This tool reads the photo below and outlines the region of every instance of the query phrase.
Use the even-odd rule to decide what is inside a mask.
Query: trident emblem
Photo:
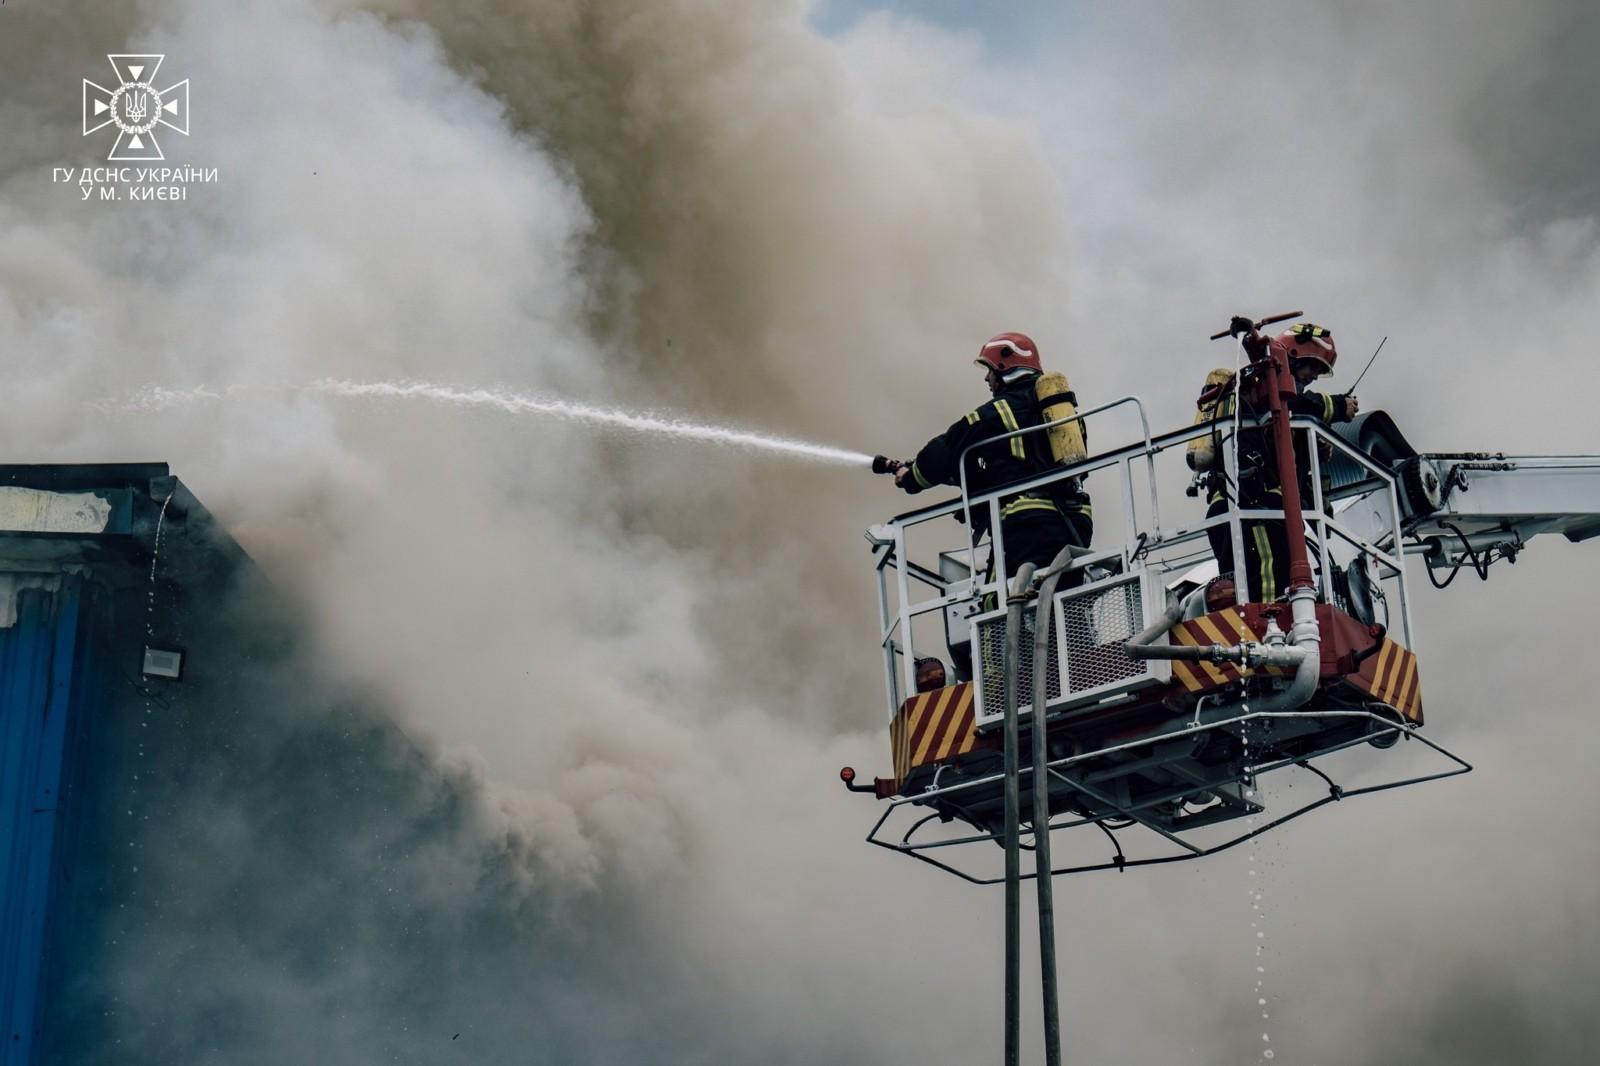
[[[83,132],[85,136],[113,123],[121,131],[107,158],[111,160],[162,160],[164,156],[155,137],[155,127],[165,126],[185,135],[189,133],[189,84],[188,78],[158,91],[153,82],[165,55],[107,55],[120,83],[114,90],[83,78],[82,97]]]

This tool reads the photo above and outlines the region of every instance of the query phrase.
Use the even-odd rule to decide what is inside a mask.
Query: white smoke
[[[198,886],[129,949],[236,1005],[262,993],[221,1036],[127,966],[125,1036],[149,1058],[196,1052],[184,1039],[217,1041],[230,1062],[313,1056],[359,1062],[364,1039],[394,1040],[395,1000],[361,991],[364,973],[383,971],[433,1019],[481,1000],[476,1053],[504,1057],[525,1037],[517,1006],[612,1026],[633,1011],[645,1030],[565,1045],[575,1057],[798,1061],[978,1053],[992,1030],[884,1035],[879,1018],[914,1011],[925,984],[877,981],[871,971],[925,924],[888,904],[894,879],[956,908],[955,890],[892,874],[858,841],[871,807],[837,787],[840,763],[884,761],[866,572],[858,544],[870,476],[659,445],[614,444],[557,424],[466,416],[447,407],[334,403],[300,387],[316,381],[430,380],[457,394],[526,394],[699,413],[788,435],[913,446],[934,396],[972,390],[967,351],[1015,312],[1039,303],[1057,269],[1051,182],[1021,124],[984,118],[942,98],[947,78],[973,57],[938,34],[882,22],[837,45],[806,28],[803,7],[614,4],[579,13],[555,4],[372,14],[326,3],[168,3],[102,9],[113,39],[84,45],[75,12],[10,11],[0,55],[30,88],[6,105],[27,136],[0,177],[0,331],[18,386],[2,434],[8,455],[42,461],[164,458],[305,609],[323,672],[370,692],[451,771],[421,768],[415,796],[396,783],[373,831],[392,843],[323,857],[352,882],[401,883],[431,948],[415,956],[390,935],[386,908],[311,897],[292,839],[258,819],[272,792],[210,795],[180,816],[190,844],[271,882],[279,910],[239,911],[304,936],[341,913],[370,934],[318,965],[320,987],[346,1014],[323,1016],[274,955],[229,955],[233,932]],[[49,166],[99,165],[104,146],[48,118],[60,104],[41,90],[56,66],[93,74],[106,51],[159,52],[193,84],[192,137],[163,136],[170,161],[220,170],[179,204],[104,204],[48,182]],[[407,828],[452,788],[479,799],[477,814],[438,840]],[[447,933],[491,906],[509,907],[503,944]],[[494,960],[495,973],[430,990],[427,965],[468,972],[472,953]],[[104,403],[143,396],[236,392],[224,403]],[[901,376],[905,408],[866,401],[869,382]],[[515,892],[464,875],[502,854]],[[570,946],[587,937],[636,961],[636,974]],[[967,953],[984,950],[986,920],[953,935]],[[358,830],[353,812],[323,829],[330,843]],[[557,933],[519,932],[519,905]],[[188,964],[161,944],[202,943]],[[969,980],[953,973],[935,986],[956,996]],[[302,717],[280,708],[288,746]]]
[[[862,526],[894,505],[864,474],[592,438],[560,425],[328,402],[285,385],[407,379],[663,410],[894,454],[914,447],[982,395],[968,353],[998,329],[1025,328],[1086,396],[1137,392],[1179,422],[1212,358],[1202,339],[1232,313],[1302,306],[1338,333],[1346,364],[1392,334],[1362,398],[1398,413],[1419,446],[1587,449],[1596,232],[1584,165],[1519,166],[1585,139],[1587,102],[1545,58],[1595,36],[1576,5],[1540,4],[1538,19],[1442,6],[1360,5],[1361,19],[1303,4],[1030,12],[1049,27],[1001,54],[902,17],[873,16],[823,39],[800,3],[186,2],[7,6],[0,61],[16,82],[0,100],[0,345],[10,373],[0,447],[18,460],[166,459],[307,609],[325,670],[371,690],[438,756],[349,823],[393,829],[390,865],[334,849],[317,860],[351,873],[395,875],[425,906],[380,923],[381,906],[346,906],[365,934],[312,986],[265,965],[229,977],[241,1003],[262,992],[219,1061],[361,1060],[401,1017],[473,1014],[479,1057],[511,1057],[543,1038],[550,1061],[936,1061],[992,1055],[998,1041],[998,902],[859,845],[871,807],[831,781],[838,764],[886,762]],[[1504,1058],[1573,1018],[1572,989],[1593,988],[1593,850],[1551,817],[1581,773],[1583,717],[1526,710],[1587,706],[1582,680],[1545,664],[1582,658],[1580,610],[1507,632],[1433,607],[1422,670],[1431,726],[1504,766],[1403,804],[1349,805],[1284,837],[1276,856],[1279,1040],[1349,1061],[1465,1057],[1448,1021],[1488,997],[1516,1005],[1480,1044]],[[1153,877],[1069,881],[1059,892],[1069,1047],[1093,1062],[1224,1058],[1255,1036],[1241,869],[1225,859]],[[49,168],[101,164],[104,146],[74,129],[75,80],[101,69],[106,51],[154,51],[193,82],[193,135],[162,139],[171,159],[221,170],[181,204],[85,204]],[[1558,544],[1501,579],[1505,617],[1544,617],[1573,585]],[[194,826],[287,878],[299,857],[246,806]],[[253,388],[245,401],[110,415],[85,404],[145,388]],[[441,841],[404,832],[446,807],[440,778],[483,804]],[[1541,888],[1508,871],[1528,847],[1567,854],[1570,876]],[[1483,963],[1527,951],[1539,973],[1489,979]],[[1560,382],[1523,418],[1509,412],[1533,379]],[[237,962],[219,951],[175,972],[218,975]],[[397,972],[393,997],[362,994],[372,971]],[[1371,1040],[1310,1017],[1324,1001]],[[1541,902],[1539,922],[1509,904],[1527,893]],[[1070,231],[1057,171],[1075,188]],[[1558,1036],[1528,1054],[1564,1061]],[[1408,1031],[1413,1008],[1441,1027]]]

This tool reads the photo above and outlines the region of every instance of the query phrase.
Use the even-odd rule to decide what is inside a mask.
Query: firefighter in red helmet
[[[1057,465],[1045,431],[982,443],[1044,422],[1034,387],[1043,370],[1036,343],[1023,333],[1004,332],[988,340],[980,350],[974,364],[984,369],[992,398],[956,421],[946,432],[932,439],[896,475],[896,484],[911,494],[940,485],[960,484],[958,463],[964,450],[977,443],[967,457],[967,486],[972,495],[1048,472]],[[1073,482],[1001,499],[1001,518],[1006,574],[1008,580],[1024,561],[1046,567],[1067,544],[1086,547],[1092,537],[1092,507],[1080,484]],[[989,509],[983,506],[967,517],[974,542],[988,530]]]
[[[1238,442],[1239,481],[1236,494],[1225,475],[1220,443],[1241,402],[1243,417],[1256,417],[1268,408],[1248,367],[1244,381],[1236,381],[1231,370],[1213,370],[1197,402],[1196,424],[1211,423],[1215,432],[1190,444],[1188,462],[1203,474],[1208,493],[1208,519],[1227,513],[1231,501],[1243,510],[1282,510],[1283,502],[1270,433],[1250,427],[1241,431]],[[1338,357],[1331,331],[1303,322],[1267,340],[1269,349],[1285,353],[1298,392],[1288,405],[1293,416],[1309,416],[1329,424],[1353,419],[1360,409],[1356,396],[1323,394],[1308,388],[1314,380],[1332,374]],[[1271,602],[1288,588],[1288,550],[1283,522],[1245,520],[1242,526],[1245,557],[1244,575],[1236,575],[1231,532],[1225,523],[1206,530],[1221,573],[1241,582],[1252,602]],[[1309,507],[1313,499],[1305,434],[1293,437],[1303,507]]]

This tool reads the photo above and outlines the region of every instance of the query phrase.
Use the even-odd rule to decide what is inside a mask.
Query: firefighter
[[[1260,380],[1248,367],[1242,383],[1227,368],[1212,371],[1198,400],[1197,424],[1212,423],[1214,432],[1189,444],[1188,463],[1201,473],[1208,490],[1208,519],[1227,513],[1232,499],[1243,510],[1283,510],[1282,494],[1270,433],[1264,429],[1244,428],[1238,438],[1239,475],[1236,493],[1226,474],[1221,453],[1221,437],[1234,416],[1237,403],[1242,400],[1242,416],[1252,418],[1268,410]],[[1331,395],[1309,390],[1310,383],[1333,372],[1338,354],[1330,331],[1304,322],[1266,341],[1271,352],[1284,351],[1298,392],[1289,403],[1291,415],[1312,417],[1326,424],[1352,420],[1360,409],[1354,395]],[[1288,555],[1284,523],[1276,521],[1247,520],[1243,522],[1245,599],[1263,603],[1275,601],[1287,589]],[[1230,527],[1222,524],[1208,528],[1207,534],[1221,574],[1237,580]],[[1306,435],[1297,433],[1293,439],[1303,507],[1311,507],[1312,493]]]
[[[974,364],[984,369],[992,399],[970,412],[922,448],[914,460],[896,471],[896,484],[909,493],[917,493],[937,485],[960,485],[958,464],[965,448],[979,443],[966,457],[968,491],[975,496],[1002,485],[1043,474],[1057,465],[1046,430],[986,444],[980,443],[1018,429],[1043,424],[1035,386],[1043,371],[1036,344],[1024,334],[1007,331],[984,343]],[[1066,544],[1086,548],[1092,536],[1092,506],[1079,478],[1001,499],[1002,536],[1007,580],[1025,562],[1047,567]],[[990,509],[985,504],[967,517],[974,543],[989,529]]]

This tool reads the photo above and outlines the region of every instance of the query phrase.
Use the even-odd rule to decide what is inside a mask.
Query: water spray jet
[[[360,382],[337,379],[323,379],[299,386],[232,385],[218,389],[202,386],[182,390],[151,386],[124,402],[106,406],[117,409],[151,412],[203,401],[219,401],[252,394],[294,392],[358,400],[416,400],[449,406],[489,408],[516,415],[540,415],[570,422],[611,427],[637,433],[656,434],[721,446],[780,453],[821,463],[877,467],[872,455],[801,440],[703,423],[647,411],[635,411],[534,394],[487,388],[463,389],[420,381]]]

